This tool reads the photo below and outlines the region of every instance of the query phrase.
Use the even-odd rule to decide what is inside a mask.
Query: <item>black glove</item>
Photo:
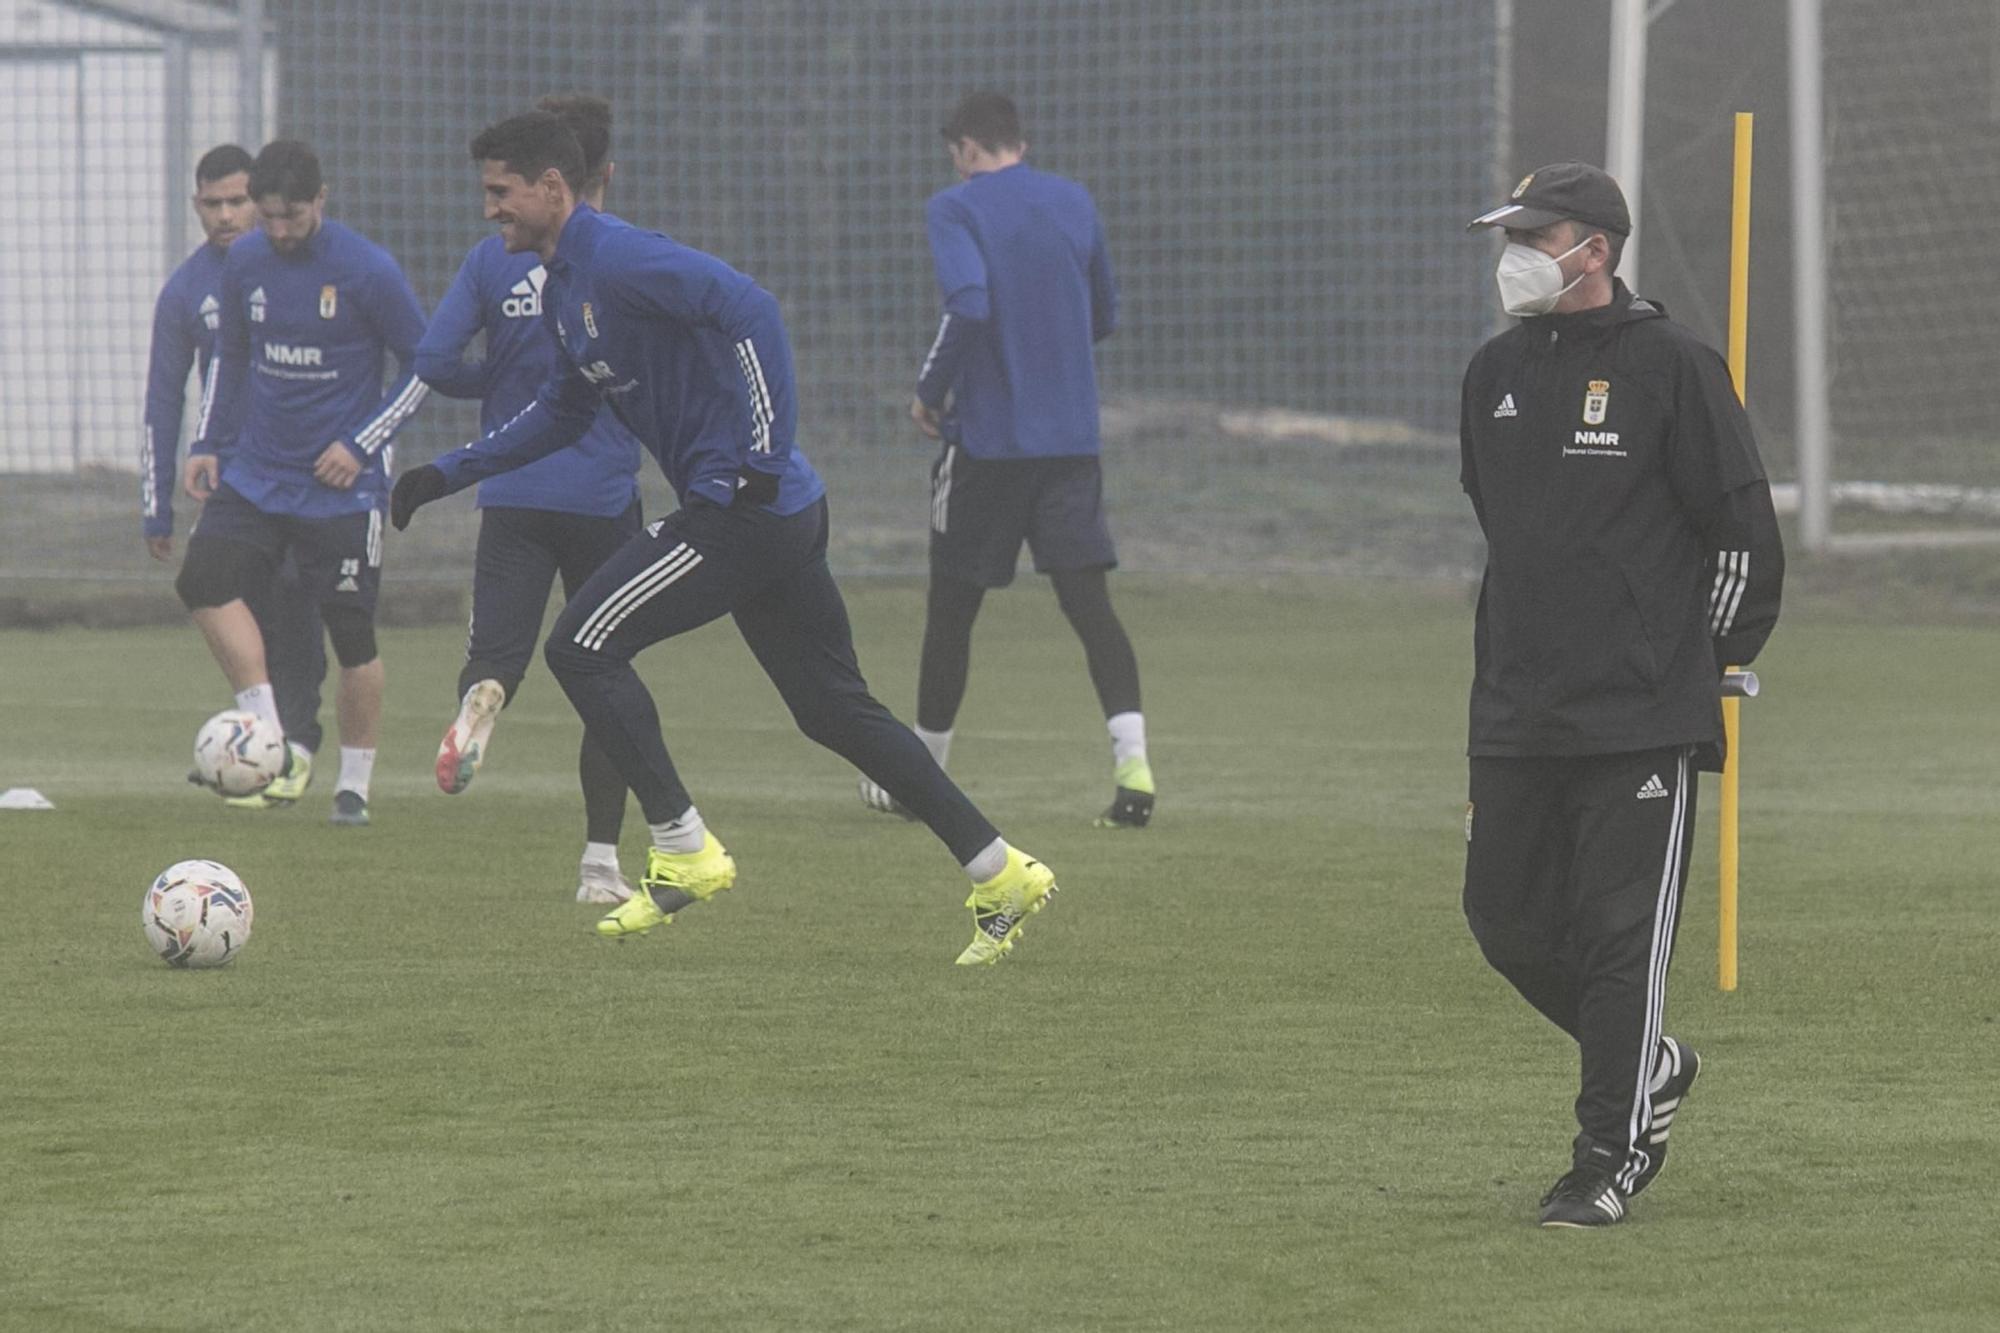
[[[443,472],[433,465],[424,464],[403,473],[394,484],[390,504],[391,522],[398,531],[406,530],[417,509],[446,495],[449,488]]]
[[[746,465],[739,471],[735,502],[761,506],[775,502],[779,496],[781,479],[779,475],[760,471]]]

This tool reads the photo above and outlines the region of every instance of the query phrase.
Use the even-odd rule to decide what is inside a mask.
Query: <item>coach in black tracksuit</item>
[[[1504,306],[1522,322],[1483,345],[1467,368],[1461,403],[1462,481],[1487,539],[1488,555],[1476,616],[1464,911],[1485,957],[1532,1005],[1580,1043],[1582,1074],[1572,1166],[1543,1200],[1543,1226],[1615,1223],[1663,1164],[1668,1126],[1700,1067],[1694,1051],[1663,1032],[1664,993],[1693,828],[1697,769],[1721,767],[1720,669],[1753,660],[1776,620],[1784,561],[1763,466],[1722,358],[1612,276],[1631,222],[1618,185],[1598,168],[1566,162],[1536,171],[1473,227],[1504,227],[1509,243],[1498,268]]]

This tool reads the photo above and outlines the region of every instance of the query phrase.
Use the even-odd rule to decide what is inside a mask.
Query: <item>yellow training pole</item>
[[[1732,696],[1722,699],[1726,754],[1721,786],[1719,880],[1718,979],[1721,991],[1734,992],[1738,983],[1738,919],[1740,744],[1740,699]],[[1735,117],[1727,363],[1740,401],[1745,397],[1746,377],[1748,280],[1753,114],[1739,111]]]

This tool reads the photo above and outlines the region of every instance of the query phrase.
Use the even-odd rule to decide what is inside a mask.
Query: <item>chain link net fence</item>
[[[162,580],[167,569],[147,558],[140,536],[143,407],[156,297],[168,275],[202,240],[191,203],[195,163],[207,148],[232,138],[238,119],[239,25],[230,11],[194,4],[78,5],[0,0],[0,153],[19,173],[17,187],[0,194],[0,469],[0,582],[24,578]],[[179,384],[190,419],[193,398]]]
[[[2000,275],[1984,258],[2000,199],[2000,7],[1987,0],[1947,0],[1903,11],[1867,0],[1821,0],[1822,151],[1825,197],[1827,336],[1836,532],[1984,537],[2000,523],[2000,440],[1989,387],[2000,377],[2000,344],[1991,335]],[[1714,346],[1726,340],[1733,112],[1756,114],[1749,327],[1749,404],[1767,464],[1781,482],[1795,477],[1789,6],[1721,0],[1679,0],[1653,7],[1648,36],[1640,289]],[[1598,158],[1604,150],[1609,12],[1560,0],[1514,0],[1512,131],[1516,170],[1564,157]]]
[[[1447,446],[1463,359],[1490,327],[1488,253],[1459,230],[1495,182],[1498,33],[1484,0],[1111,0],[1008,0],[971,7],[934,0],[745,0],[730,4],[432,0],[268,0],[268,134],[307,139],[321,153],[333,215],[389,248],[428,305],[486,229],[466,144],[476,130],[551,91],[595,91],[614,105],[612,210],[718,255],[755,276],[783,302],[801,377],[801,444],[830,480],[841,570],[920,571],[929,449],[903,416],[937,308],[923,228],[924,199],[953,179],[936,127],[964,91],[999,87],[1020,103],[1035,163],[1087,183],[1104,213],[1121,288],[1121,331],[1102,348],[1109,503],[1127,567],[1237,573],[1301,568],[1458,569],[1475,557]],[[171,266],[200,240],[188,202],[195,157],[234,134],[238,36],[233,8],[182,1],[35,0],[0,21],[16,104],[0,136],[37,179],[72,181],[69,199],[15,195],[0,226],[61,245],[8,245],[0,342],[9,401],[0,419],[0,532],[9,577],[166,581],[139,540],[137,464],[151,304]],[[388,578],[463,581],[473,547],[470,503],[391,545]],[[456,445],[477,428],[472,408],[434,396],[398,441],[403,466]],[[648,462],[648,508],[671,505]]]
[[[1846,498],[1865,499],[1852,483],[1888,484],[1891,510],[1925,498],[1991,525],[2000,515],[2000,428],[1996,424],[1992,387],[2000,381],[2000,339],[1993,336],[2000,303],[2000,271],[1988,259],[2000,206],[2000,8],[1986,0],[1938,0],[1917,24],[1861,0],[1828,0],[1824,12],[1831,414],[1834,437],[1834,476]]]

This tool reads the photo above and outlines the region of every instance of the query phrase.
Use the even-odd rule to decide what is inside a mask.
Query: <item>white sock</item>
[[[276,708],[274,690],[267,681],[236,692],[235,699],[240,709],[250,712],[282,736],[283,730]]]
[[[1115,765],[1120,764],[1131,758],[1144,758],[1146,754],[1145,724],[1143,714],[1137,711],[1126,711],[1107,718],[1106,726],[1111,738]]]
[[[691,806],[682,815],[672,821],[649,824],[653,845],[664,851],[684,854],[700,851],[704,844],[705,824],[697,808]]]
[[[912,727],[915,734],[926,746],[939,768],[946,767],[953,734],[953,730],[949,729],[939,732],[928,731],[920,726]]]
[[[581,861],[583,865],[596,866],[615,870],[619,867],[616,844],[586,841]]]
[[[1662,1091],[1671,1074],[1672,1066],[1671,1053],[1663,1037],[1659,1045],[1656,1063],[1648,1087],[1649,1094],[1655,1094]]]
[[[367,801],[376,752],[374,748],[359,748],[342,745],[340,749],[340,765],[336,791],[352,791]]]
[[[1008,846],[1003,839],[996,837],[990,844],[969,861],[964,864],[964,868],[975,884],[987,882],[999,875],[1007,865]]]

